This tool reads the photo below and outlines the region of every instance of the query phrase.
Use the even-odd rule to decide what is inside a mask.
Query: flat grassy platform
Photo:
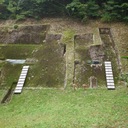
[[[50,89],[30,90],[26,90],[24,87],[23,93],[20,95],[14,95],[12,98],[11,102],[7,104],[0,104],[0,128],[127,128],[128,126],[128,90],[125,86],[121,86],[116,89],[117,90],[111,91],[109,91],[105,88],[89,89],[85,91],[82,89],[80,89],[76,91],[71,90],[71,89],[63,91],[58,89]],[[0,90],[0,100],[5,92],[5,90]]]

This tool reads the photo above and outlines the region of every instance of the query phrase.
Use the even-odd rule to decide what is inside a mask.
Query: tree
[[[75,17],[82,19],[85,19],[83,18],[87,17],[87,4],[83,4],[80,2],[78,1],[80,0],[73,0],[73,2],[72,2],[66,6],[66,8],[68,12],[69,15]]]
[[[0,0],[0,19],[7,19],[10,14],[7,8],[7,6],[8,5],[4,4],[4,0]]]
[[[83,19],[87,20],[89,18],[99,18],[101,17],[103,21],[118,21],[116,20],[123,21],[128,21],[128,5],[127,0],[83,0],[0,0],[0,19],[5,19],[9,18],[18,19],[25,19],[26,17],[30,17],[38,19],[43,17],[45,16],[68,15],[83,20]]]
[[[100,11],[100,8],[98,4],[96,4],[96,2],[92,0],[89,0],[89,2],[87,2],[87,15],[92,18],[96,18],[100,16],[99,9]]]

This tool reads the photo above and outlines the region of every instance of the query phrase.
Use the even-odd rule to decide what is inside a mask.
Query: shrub
[[[25,15],[16,15],[16,20],[18,21],[25,20]]]
[[[87,12],[88,16],[92,18],[96,18],[100,16],[99,12],[100,8],[98,4],[95,3],[97,2],[90,0],[89,1],[88,3],[87,1]]]
[[[14,25],[14,29],[17,29],[19,26],[18,25]]]
[[[124,21],[128,23],[128,16],[127,16],[123,18]]]
[[[111,20],[111,15],[108,13],[106,13],[101,16],[101,21],[104,22],[110,22]]]
[[[86,11],[87,13],[87,5],[86,4],[82,4],[82,3],[78,1],[80,0],[73,0],[73,2],[72,2],[66,6],[66,8],[68,12],[69,15],[74,17],[82,19],[86,17],[87,15]]]
[[[121,74],[120,76],[120,80],[123,81],[125,81],[128,85],[128,74]]]

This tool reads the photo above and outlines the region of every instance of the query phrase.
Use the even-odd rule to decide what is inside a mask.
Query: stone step
[[[106,61],[103,63],[107,64],[111,64],[111,62],[110,61]]]
[[[26,75],[23,76],[22,74],[19,79],[25,79],[26,77]]]
[[[112,72],[112,69],[105,69],[106,72]]]
[[[25,66],[22,68],[29,68],[29,66]]]
[[[106,61],[104,62],[105,66],[106,80],[107,84],[107,88],[110,89],[115,89],[114,82],[113,74],[112,70],[112,66],[110,61]]]
[[[106,77],[107,80],[113,80],[113,77]]]
[[[114,83],[114,80],[107,80],[107,83]]]
[[[24,81],[18,81],[17,85],[18,84],[24,84]]]
[[[106,75],[113,75],[113,73],[111,72],[106,72]]]
[[[28,69],[22,69],[22,71],[28,71]]]
[[[112,69],[112,67],[110,65],[109,67],[105,67],[105,69]]]
[[[22,90],[23,87],[21,86],[18,87],[18,86],[14,89],[18,90]]]
[[[106,77],[113,77],[113,74],[106,74]]]
[[[14,92],[16,94],[20,94],[22,90],[15,89]]]
[[[22,71],[21,74],[25,74],[29,71]]]
[[[24,82],[26,80],[24,79],[19,79],[18,83],[19,82]]]
[[[18,82],[17,87],[23,87],[23,83],[19,83]]]
[[[115,89],[115,86],[107,86],[108,89]]]
[[[107,86],[114,86],[114,83],[107,83]]]

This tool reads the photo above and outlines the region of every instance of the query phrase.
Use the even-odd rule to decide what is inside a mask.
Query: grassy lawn
[[[124,87],[119,87],[115,90],[113,91],[109,91],[104,87],[105,88],[89,89],[85,91],[84,92],[82,88],[76,91],[70,90],[65,90],[65,91],[53,89],[31,90],[26,90],[24,89],[22,94],[20,95],[14,95],[11,102],[7,104],[2,105],[1,103],[0,108],[0,128],[127,128],[128,126],[128,112],[127,114],[128,106],[128,88]],[[6,92],[1,90],[0,90],[0,97]]]

